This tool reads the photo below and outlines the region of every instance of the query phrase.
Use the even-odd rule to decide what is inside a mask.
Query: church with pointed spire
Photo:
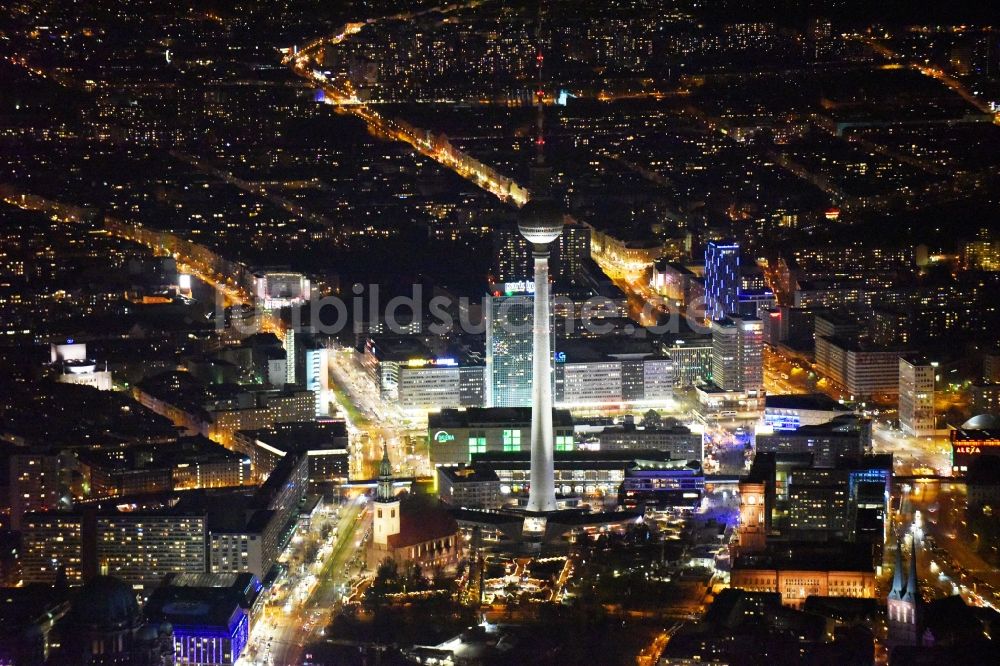
[[[394,493],[392,468],[387,449],[384,445],[382,459],[380,463],[376,495],[373,511],[373,541],[374,545],[386,546],[390,536],[398,535],[400,531],[400,501]]]
[[[376,494],[372,507],[372,537],[368,551],[368,567],[374,569],[388,558],[401,565],[411,562],[419,564],[423,567],[448,566],[458,563],[460,551],[460,542],[457,524],[446,508],[441,506],[434,497],[403,492],[397,495],[391,461],[388,454],[388,448],[384,446],[378,474]]]
[[[918,645],[923,603],[919,592],[917,570],[918,542],[915,536],[911,536],[911,551],[908,576],[904,578],[902,557],[903,539],[897,539],[896,560],[891,588],[887,600],[888,630],[888,642],[891,646],[904,645]]]

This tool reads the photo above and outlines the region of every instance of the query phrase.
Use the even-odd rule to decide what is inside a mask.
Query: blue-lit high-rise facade
[[[709,241],[705,251],[705,294],[706,316],[712,320],[717,320],[739,311],[739,296],[740,274],[739,244],[735,242]]]

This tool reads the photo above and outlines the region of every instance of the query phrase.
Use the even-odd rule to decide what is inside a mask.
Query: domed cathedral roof
[[[129,584],[122,580],[112,576],[101,575],[92,579],[82,587],[72,605],[69,619],[72,625],[82,628],[112,631],[135,627],[141,624],[142,618],[135,592]]]

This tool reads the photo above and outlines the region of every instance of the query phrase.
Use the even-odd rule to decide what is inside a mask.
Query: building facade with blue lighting
[[[145,612],[148,620],[169,623],[173,628],[174,652],[176,663],[194,666],[231,666],[237,663],[246,648],[253,614],[258,611],[261,587],[259,580],[250,574],[228,575],[205,574],[201,576],[178,576],[154,591],[146,605]]]
[[[739,298],[740,270],[739,244],[734,242],[709,241],[705,251],[705,293],[706,317],[715,320],[740,312]]]
[[[705,479],[700,465],[685,462],[648,465],[641,464],[626,470],[619,496],[619,503],[626,508],[635,508],[646,505],[660,507],[692,507],[699,504],[704,493]]]

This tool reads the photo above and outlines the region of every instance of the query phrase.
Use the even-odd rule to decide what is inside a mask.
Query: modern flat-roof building
[[[471,456],[477,453],[528,451],[530,439],[531,411],[529,407],[513,408],[472,408],[465,410],[446,410],[428,415],[428,434],[430,445],[430,460],[433,465],[456,465],[470,462]],[[570,450],[574,447],[573,418],[567,410],[555,409],[553,413],[553,432],[556,451]]]
[[[651,287],[659,294],[669,299],[679,306],[684,306],[689,302],[691,291],[691,282],[696,276],[692,271],[680,263],[663,260],[659,260],[653,266],[651,278]]]
[[[845,414],[827,422],[815,425],[804,425],[792,430],[758,431],[756,435],[756,451],[761,452],[772,452],[778,454],[809,454],[813,456],[813,464],[817,467],[834,467],[840,458],[861,455],[871,449],[871,420]]]
[[[776,431],[794,430],[802,426],[820,425],[829,422],[839,416],[850,412],[849,408],[823,394],[795,394],[791,395],[769,395],[765,397],[763,423]]]
[[[758,318],[729,316],[712,322],[712,381],[724,390],[759,394],[763,389],[763,324]]]
[[[68,584],[80,584],[84,579],[83,546],[83,516],[78,513],[51,512],[26,513],[21,524],[22,540],[22,551],[19,558],[22,572],[22,580],[26,583],[37,583],[52,584],[56,579],[57,575],[61,570]]]
[[[788,487],[787,516],[785,523],[785,531],[790,535],[804,534],[808,535],[821,534],[825,537],[820,539],[834,538],[845,539],[850,526],[848,470],[810,467],[791,471],[787,483]]]
[[[194,664],[205,666],[232,666],[238,662],[248,642],[253,604],[261,589],[260,581],[251,574],[222,578],[203,575],[199,577],[179,577],[153,591],[145,605],[144,612],[147,621],[155,623],[169,623],[173,629],[174,655],[177,663]],[[223,585],[231,578],[230,585]]]
[[[527,407],[531,404],[532,376],[532,336],[534,297],[534,283],[522,281],[513,285],[507,284],[504,292],[496,291],[487,297],[485,317],[486,321],[486,405],[492,407]]]
[[[71,512],[39,512],[26,514],[23,530],[24,555],[22,561],[25,582],[52,582],[60,568],[64,568],[69,582],[80,582],[105,570],[136,586],[153,587],[170,573],[251,573],[264,578],[293,534],[308,484],[308,456],[290,453],[279,462],[271,476],[258,488],[244,487],[177,491],[100,500],[84,504]]]
[[[556,451],[554,455],[555,490],[562,496],[617,497],[628,468],[639,466],[654,468],[660,464],[674,465],[669,454],[658,451]],[[493,469],[500,481],[501,494],[505,501],[526,497],[530,486],[530,456],[528,451],[519,452],[490,451],[472,455],[473,465],[480,465]]]
[[[840,338],[817,335],[816,339],[815,356],[817,369],[842,387],[854,399],[862,399],[885,395],[896,396],[899,391],[899,358],[906,352],[898,349],[874,348],[864,346],[857,342]]]
[[[604,451],[627,450],[655,450],[668,453],[674,460],[702,460],[703,452],[703,439],[701,434],[692,432],[688,427],[678,423],[669,423],[657,425],[636,425],[633,421],[617,424],[591,423],[576,421],[575,426],[576,437],[581,448],[594,449]]]
[[[740,282],[740,245],[735,242],[710,241],[705,248],[705,303],[706,317],[714,321],[739,311],[738,297]]]
[[[763,319],[767,314],[776,304],[776,299],[774,294],[770,289],[764,288],[755,288],[751,289],[741,289],[738,296],[738,302],[739,306],[736,312],[739,316]]]
[[[226,446],[231,446],[235,431],[258,429],[275,423],[310,420],[316,417],[316,399],[312,391],[301,389],[272,389],[226,385],[205,385],[186,372],[168,372],[144,380],[133,387],[133,395],[138,402],[156,413],[166,417],[191,434],[201,434]]]
[[[748,476],[740,480],[739,489],[741,520],[738,530],[739,554],[764,550],[767,545],[777,546],[792,541],[803,543],[851,543],[866,544],[871,561],[878,561],[886,535],[889,491],[892,477],[892,455],[883,455],[846,457],[838,459],[833,467],[813,466],[812,453],[788,453],[780,454],[758,451]]]
[[[112,507],[106,508],[88,507],[71,512],[45,512],[26,514],[23,530],[24,555],[22,559],[23,578],[27,582],[52,582],[58,570],[63,567],[68,582],[81,582],[101,571],[117,576],[132,585],[146,587],[155,586],[169,573],[205,571],[207,534],[205,512],[180,508],[147,511],[139,508],[132,511],[120,511]]]
[[[917,437],[933,436],[937,428],[935,410],[935,375],[937,371],[936,365],[923,356],[908,355],[900,358],[898,363],[899,379],[899,398],[898,413],[901,431]]]
[[[236,432],[234,438],[234,448],[249,456],[252,461],[254,478],[267,479],[284,457],[291,453],[305,455],[308,459],[309,481],[312,485],[348,479],[349,473],[348,433],[345,421],[335,420],[277,423],[262,429]]]
[[[641,506],[670,507],[694,507],[700,502],[704,491],[704,475],[699,465],[684,461],[656,462],[638,461],[635,466],[626,469],[619,496],[619,504],[629,509]]]
[[[479,509],[495,509],[500,508],[502,501],[499,476],[489,467],[481,466],[440,466],[436,467],[437,477],[438,497],[443,501],[454,506]]]
[[[485,400],[485,366],[481,359],[434,355],[420,339],[406,336],[373,336],[366,340],[363,362],[373,380],[379,388],[382,398],[403,408],[423,411],[463,407],[482,407]]]
[[[300,507],[308,487],[308,456],[296,453],[283,457],[267,480],[253,494],[233,497],[237,503],[227,506],[209,501],[207,497],[201,500],[214,510],[209,515],[209,558],[207,570],[213,573],[231,573],[250,572],[262,579],[266,578],[281,552],[295,532]]]
[[[57,508],[68,487],[68,470],[73,469],[66,456],[57,449],[41,448],[29,448],[27,449],[14,449],[8,459],[8,472],[7,485],[10,501],[10,526],[17,530],[20,526],[22,517],[26,512],[48,510]]]
[[[555,385],[554,399],[557,405],[568,408],[591,406],[664,404],[671,401],[673,394],[673,361],[666,355],[655,353],[653,346],[647,343],[629,344],[625,341],[616,340],[613,346],[602,340],[573,339],[560,341],[560,351],[556,353],[554,369]]]
[[[678,339],[669,344],[663,344],[663,351],[673,362],[672,371],[675,388],[684,388],[703,383],[709,380],[712,376],[713,350],[712,341],[710,337],[689,339]]]
[[[92,498],[152,493],[181,489],[225,487],[244,485],[251,480],[250,457],[231,451],[203,437],[187,437],[168,444],[140,445],[112,449],[80,450],[77,454],[84,478],[88,481]]]
[[[310,280],[300,273],[290,272],[262,272],[254,275],[254,291],[259,303],[266,309],[278,309],[303,304],[309,300],[311,295],[311,289]]]
[[[95,538],[98,570],[123,579],[129,583],[147,588],[157,585],[167,574],[185,572],[203,573],[206,567],[207,519],[204,513],[194,512],[188,513],[182,510],[153,513],[131,512],[117,512],[97,515]]]

